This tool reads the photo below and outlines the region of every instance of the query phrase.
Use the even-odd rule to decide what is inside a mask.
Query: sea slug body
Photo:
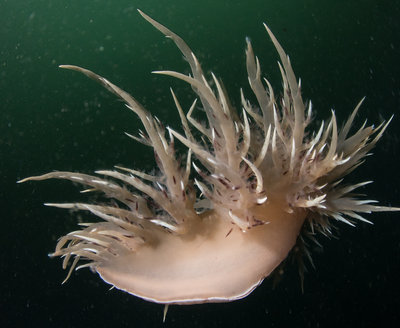
[[[245,98],[244,91],[240,92],[242,111],[238,114],[232,106],[220,80],[213,74],[207,78],[193,52],[181,38],[139,10],[146,20],[167,37],[173,40],[191,67],[191,76],[171,71],[154,72],[180,79],[190,84],[197,98],[186,115],[173,91],[172,96],[181,120],[183,133],[167,128],[130,95],[106,79],[84,68],[67,64],[60,67],[80,72],[97,81],[124,101],[129,109],[139,117],[144,127],[138,136],[128,136],[154,149],[158,173],[153,175],[123,167],[117,167],[113,170],[96,171],[96,175],[57,171],[19,181],[42,180],[53,178],[69,180],[85,186],[85,192],[99,192],[113,201],[108,204],[68,203],[46,204],[50,206],[86,211],[99,218],[99,222],[81,223],[82,228],[60,238],[52,256],[62,256],[64,269],[74,257],[67,279],[75,268],[89,267],[98,273],[104,281],[120,289],[149,301],[167,304],[185,304],[232,301],[246,296],[285,259],[292,248],[309,232],[330,235],[332,222],[339,221],[352,225],[357,221],[369,222],[361,214],[379,211],[398,211],[399,208],[379,206],[372,200],[362,199],[353,191],[371,181],[345,185],[343,178],[362,163],[365,157],[381,137],[391,120],[376,127],[364,125],[351,135],[350,130],[362,101],[357,105],[344,125],[339,130],[333,110],[329,122],[322,122],[315,132],[311,129],[313,118],[311,102],[305,103],[302,98],[300,81],[296,79],[289,58],[269,28],[265,27],[280,57],[279,68],[283,84],[282,95],[277,97],[269,81],[262,79],[259,60],[254,54],[251,43],[247,39],[246,62],[249,84],[257,102],[254,106]],[[200,109],[205,113],[206,125],[194,119],[193,112]],[[181,142],[188,150],[184,155],[175,150],[175,142]],[[86,260],[85,264],[77,265],[80,260]]]

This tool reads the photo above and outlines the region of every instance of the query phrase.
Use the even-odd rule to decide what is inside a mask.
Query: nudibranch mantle
[[[369,183],[343,184],[343,178],[358,166],[380,138],[390,120],[376,127],[364,125],[354,133],[350,134],[353,121],[362,102],[358,104],[342,128],[338,129],[334,111],[327,125],[323,122],[315,132],[311,131],[312,112],[311,101],[307,104],[302,100],[300,83],[296,79],[289,58],[269,28],[265,27],[280,57],[279,67],[283,83],[282,95],[277,99],[268,80],[262,80],[259,61],[254,55],[251,43],[247,39],[246,60],[249,84],[259,104],[252,106],[241,90],[242,114],[236,113],[219,79],[211,73],[211,83],[207,80],[195,55],[181,38],[139,10],[144,18],[167,37],[173,40],[189,64],[193,74],[187,75],[171,71],[160,71],[155,73],[173,76],[189,83],[197,97],[186,116],[172,88],[171,93],[181,119],[184,134],[167,128],[130,95],[106,79],[86,69],[77,66],[63,65],[59,67],[78,71],[97,81],[124,101],[140,119],[145,129],[132,138],[153,148],[159,173],[154,175],[118,166],[113,170],[96,171],[97,176],[71,172],[58,171],[21,180],[65,179],[84,185],[86,192],[98,191],[114,201],[108,205],[80,203],[46,204],[50,206],[87,211],[104,221],[81,224],[83,228],[68,234],[60,239],[52,256],[64,256],[63,267],[74,257],[67,279],[74,268],[89,267],[98,272],[104,281],[122,290],[150,301],[168,304],[185,304],[232,301],[246,296],[264,280],[287,256],[296,243],[300,243],[304,234],[311,236],[316,232],[331,236],[332,221],[341,221],[352,225],[355,220],[367,221],[361,214],[376,211],[396,211],[400,208],[374,205],[375,201],[362,199],[352,191]],[[202,125],[192,117],[193,111],[199,107],[204,111],[208,123]],[[175,139],[187,147],[186,159],[175,151]],[[87,259],[87,263],[77,266],[78,261]]]

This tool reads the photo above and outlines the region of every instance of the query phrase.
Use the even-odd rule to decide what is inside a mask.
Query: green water
[[[137,118],[107,91],[79,74],[56,68],[61,64],[74,64],[89,68],[104,76],[131,93],[148,109],[167,124],[179,129],[178,118],[168,89],[173,87],[184,107],[188,108],[194,96],[185,84],[167,77],[149,74],[152,70],[171,69],[188,73],[188,67],[173,44],[140,17],[135,8],[141,9],[183,37],[197,55],[206,72],[213,72],[222,78],[235,106],[240,109],[239,87],[249,94],[244,59],[245,36],[250,37],[264,73],[279,94],[280,86],[277,56],[261,23],[266,22],[289,54],[296,74],[302,78],[304,99],[312,99],[318,119],[328,119],[332,107],[342,123],[361,97],[368,96],[356,122],[379,122],[395,114],[394,121],[367,163],[354,177],[376,182],[364,192],[386,205],[400,203],[399,191],[400,67],[400,1],[377,0],[353,1],[175,1],[82,1],[0,0],[0,173],[1,239],[0,260],[0,327],[161,327],[162,306],[148,303],[116,290],[111,291],[98,277],[87,270],[79,272],[64,286],[59,285],[65,276],[59,259],[47,259],[58,237],[76,228],[76,220],[66,212],[43,207],[42,203],[83,199],[71,184],[54,181],[18,185],[14,182],[21,178],[54,170],[73,170],[88,173],[118,164],[129,167],[150,170],[154,165],[151,151],[127,138],[123,132],[135,133],[140,126]],[[232,303],[170,308],[165,327],[306,327],[393,326],[399,322],[400,218],[398,214],[373,214],[374,226],[360,224],[356,229],[340,226],[340,240],[321,239],[325,252],[313,254],[316,268],[306,275],[304,295],[300,290],[296,268],[290,264],[280,284],[274,289],[268,280],[246,299]]]

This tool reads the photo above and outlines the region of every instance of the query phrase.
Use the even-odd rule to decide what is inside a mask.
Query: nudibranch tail
[[[108,206],[82,203],[46,204],[55,207],[85,211],[100,218],[100,222],[82,223],[83,229],[68,234],[59,240],[53,256],[64,256],[63,267],[67,267],[71,257],[75,256],[67,280],[74,268],[90,267],[98,272],[105,281],[132,294],[154,302],[183,304],[230,301],[245,297],[284,260],[297,241],[302,240],[301,231],[312,236],[317,232],[330,236],[332,221],[340,221],[353,225],[355,221],[370,222],[361,215],[378,211],[398,211],[400,208],[375,205],[375,201],[361,198],[353,191],[370,183],[370,181],[352,184],[343,184],[344,177],[359,166],[382,135],[391,120],[376,127],[363,125],[354,134],[350,134],[354,119],[363,100],[359,102],[341,130],[338,126],[333,110],[328,123],[323,122],[314,133],[310,127],[313,116],[311,102],[304,102],[301,93],[301,81],[296,78],[288,56],[269,28],[265,27],[280,58],[279,68],[283,84],[282,96],[276,97],[270,82],[261,76],[261,65],[254,53],[250,41],[246,40],[246,65],[249,84],[258,104],[254,107],[240,90],[242,110],[241,115],[236,112],[220,79],[212,73],[209,81],[193,52],[180,37],[139,10],[146,20],[176,44],[191,68],[191,75],[166,70],[153,72],[175,77],[191,85],[196,97],[186,115],[172,89],[171,93],[182,124],[183,134],[163,125],[157,118],[153,116],[132,96],[103,77],[87,69],[71,65],[63,65],[59,67],[77,71],[98,82],[125,102],[128,108],[138,116],[145,128],[136,136],[127,134],[132,138],[153,148],[159,173],[153,175],[117,165],[114,170],[95,171],[96,175],[57,171],[19,181],[55,179],[69,180],[85,186],[84,192],[100,192],[112,200]],[[206,125],[197,121],[192,113],[200,108],[206,117]],[[187,148],[186,159],[175,150],[175,139]],[[76,267],[80,259],[87,260],[86,264]]]

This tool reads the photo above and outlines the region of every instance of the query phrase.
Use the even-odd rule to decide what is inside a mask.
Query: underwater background
[[[188,73],[188,66],[173,43],[166,39],[136,12],[139,8],[181,36],[198,56],[205,72],[213,72],[222,79],[234,105],[240,110],[240,86],[251,100],[245,68],[245,36],[250,37],[256,54],[260,59],[263,73],[271,82],[276,94],[282,90],[277,62],[278,57],[261,22],[266,22],[290,56],[296,75],[302,79],[303,99],[312,99],[317,121],[330,118],[330,108],[335,110],[340,126],[363,96],[367,97],[357,117],[358,127],[366,120],[377,124],[394,114],[394,119],[366,163],[348,177],[349,182],[375,180],[361,192],[385,205],[400,205],[400,2],[391,0],[327,1],[249,0],[245,1],[123,0],[68,0],[0,0],[0,224],[0,327],[329,327],[398,327],[400,320],[400,213],[377,213],[367,216],[375,225],[359,223],[356,228],[338,224],[337,240],[318,237],[324,249],[312,251],[315,269],[309,264],[302,293],[296,265],[289,262],[280,281],[274,288],[272,279],[267,279],[248,297],[231,303],[184,306],[170,306],[165,324],[161,324],[163,306],[147,302],[110,287],[88,269],[75,272],[66,284],[60,285],[67,273],[61,267],[61,259],[49,259],[47,254],[53,251],[58,238],[76,228],[78,220],[86,220],[84,214],[43,207],[43,202],[63,202],[88,199],[79,194],[80,188],[68,182],[54,180],[16,185],[18,179],[55,170],[69,170],[87,173],[117,165],[150,171],[155,166],[152,151],[128,138],[123,132],[136,134],[140,122],[122,103],[96,83],[77,73],[58,69],[59,64],[75,64],[95,71],[129,92],[149,110],[165,123],[179,130],[179,118],[169,91],[172,86],[184,108],[188,109],[195,96],[185,83],[168,77],[149,74],[152,70],[171,69]]]

